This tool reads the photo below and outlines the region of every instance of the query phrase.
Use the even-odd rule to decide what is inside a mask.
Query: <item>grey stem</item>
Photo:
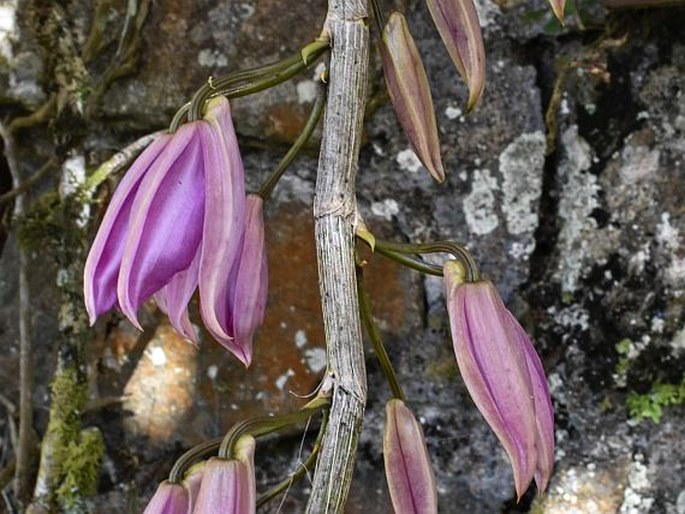
[[[314,204],[315,230],[321,299],[328,358],[328,372],[333,384],[332,404],[328,424],[317,463],[312,490],[306,512],[311,514],[342,513],[350,487],[366,400],[366,374],[356,289],[354,249],[354,227],[356,206],[355,183],[367,89],[369,46],[366,0],[329,0],[327,25],[332,43],[329,92],[323,130]]]

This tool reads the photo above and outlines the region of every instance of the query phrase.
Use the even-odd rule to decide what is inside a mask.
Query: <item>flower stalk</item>
[[[286,81],[307,68],[330,47],[329,40],[321,39],[308,44],[296,54],[284,60],[259,68],[234,73],[215,79],[210,80],[195,93],[188,107],[188,120],[194,121],[202,118],[202,113],[206,101],[213,97],[221,95],[232,98],[249,95],[275,86]]]
[[[390,387],[394,398],[404,401],[405,397],[396,375],[388,354],[381,339],[379,330],[373,318],[367,291],[366,290],[362,265],[357,265],[357,288],[360,313],[362,322],[371,341],[380,364],[387,381]]]
[[[309,140],[320,120],[323,113],[326,101],[326,86],[321,82],[318,87],[317,97],[309,117],[302,131],[286,154],[281,160],[262,186],[259,191],[259,196],[266,200],[270,195],[283,174],[297,156],[303,147]]]

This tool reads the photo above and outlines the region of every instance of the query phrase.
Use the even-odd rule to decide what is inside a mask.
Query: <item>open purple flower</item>
[[[197,342],[197,337],[188,317],[187,305],[195,289],[199,288],[202,319],[212,335],[238,357],[245,365],[249,365],[249,353],[237,347],[232,334],[233,330],[227,310],[233,302],[229,295],[243,241],[245,206],[244,172],[228,102],[223,96],[209,101],[204,119],[183,124],[175,133],[162,136],[148,147],[133,164],[115,192],[94,241],[85,266],[84,281],[85,302],[91,321],[112,308],[118,308],[138,327],[137,310],[153,294],[161,308],[167,313],[174,328],[187,339]]]
[[[545,489],[551,476],[554,460],[554,420],[550,395],[541,362],[527,334],[503,303],[494,285],[490,281],[463,282],[463,268],[455,261],[447,261],[444,266],[445,289],[454,348],[461,375],[474,402],[502,444],[511,461],[517,495],[521,497],[534,477],[540,491]]]
[[[400,399],[392,399],[386,403],[386,422],[384,434],[383,449],[386,477],[395,514],[434,514],[438,513],[437,502],[437,490],[423,433],[421,427],[411,412]]]

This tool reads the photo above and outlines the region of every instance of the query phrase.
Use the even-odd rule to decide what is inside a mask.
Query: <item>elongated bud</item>
[[[438,513],[437,504],[437,491],[434,477],[431,467],[422,429],[412,413],[400,399],[392,399],[386,405],[386,423],[384,437],[384,456],[386,477],[395,514],[434,514]]]
[[[226,514],[254,514],[256,510],[256,490],[254,462],[255,439],[249,435],[244,435],[238,441],[235,448],[235,459],[228,460],[214,457],[208,460],[204,468],[199,492],[193,508],[193,514],[221,513]]]
[[[502,301],[494,285],[490,281],[464,282],[463,267],[455,261],[448,261],[443,265],[447,304],[456,359],[464,382],[476,406],[499,439],[511,461],[517,495],[520,500],[534,477],[540,491],[546,488],[553,470],[554,458],[554,417],[550,395],[542,365],[529,337]]]
[[[485,82],[485,56],[482,35],[477,13],[472,0],[426,0],[430,12],[434,23],[452,60],[460,74],[466,82],[469,89],[469,98],[466,110],[471,110],[482,95]]]
[[[416,45],[410,33],[404,16],[397,12],[392,12],[384,28],[380,47],[386,83],[393,107],[402,126],[419,159],[433,177],[439,182],[444,182],[445,175],[441,160],[436,118],[427,76]]]

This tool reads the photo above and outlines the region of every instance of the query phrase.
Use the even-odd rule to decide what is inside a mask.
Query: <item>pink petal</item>
[[[545,491],[553,470],[554,462],[554,413],[546,378],[540,359],[528,335],[514,319],[524,351],[533,389],[536,417],[536,445],[537,459],[535,479],[539,491]]]
[[[144,301],[168,283],[175,274],[189,267],[200,244],[202,233],[202,219],[204,208],[204,173],[198,123],[188,123],[180,127],[167,147],[155,162],[141,182],[132,207],[129,229],[126,238],[117,287],[119,302],[123,313],[140,329],[136,312]]]
[[[246,203],[244,237],[236,275],[229,289],[229,295],[233,299],[229,315],[232,321],[234,344],[241,348],[246,360],[246,366],[250,363],[252,352],[252,341],[255,331],[263,323],[268,289],[268,273],[264,238],[263,199],[257,195],[252,194],[247,196]]]
[[[154,295],[156,301],[160,309],[167,314],[174,329],[184,338],[198,345],[199,340],[195,329],[190,321],[188,311],[188,304],[198,284],[198,275],[200,256],[199,248],[195,257],[188,268],[181,271],[172,277],[168,284]]]
[[[118,304],[116,285],[123,253],[124,243],[129,225],[130,211],[141,181],[152,165],[171,140],[171,135],[165,134],[151,143],[134,162],[121,180],[110,202],[92,245],[85,265],[84,276],[84,297],[91,324],[95,322],[96,318]]]
[[[202,144],[206,175],[206,198],[201,259],[199,273],[199,286],[202,317],[208,332],[245,364],[249,363],[249,358],[234,341],[230,321],[230,298],[228,290],[236,260],[239,256],[244,224],[244,171],[234,128],[232,123],[228,101],[221,96],[210,101],[206,122],[202,124]]]

